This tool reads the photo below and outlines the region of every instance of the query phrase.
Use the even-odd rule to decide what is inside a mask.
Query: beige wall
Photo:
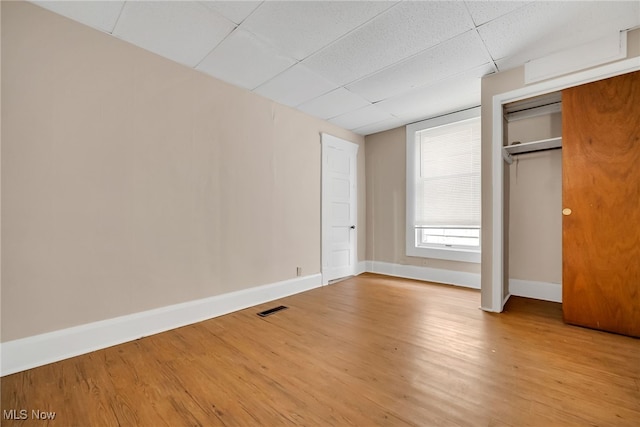
[[[367,260],[378,261],[407,265],[412,265],[474,273],[480,273],[480,264],[414,257],[405,256],[406,228],[406,139],[405,126],[395,129],[367,136],[366,142],[367,236]]]
[[[524,87],[524,66],[483,77],[481,90],[482,96],[482,197],[482,271],[481,275],[483,308],[491,306],[491,288],[495,274],[502,274],[504,278],[504,285],[503,294],[508,293],[508,280],[510,272],[508,267],[504,272],[493,272],[492,261],[493,245],[492,236],[493,230],[492,223],[494,214],[492,204],[493,193],[492,180],[492,102],[494,96],[500,94]],[[520,245],[526,238],[518,237],[516,243],[505,241],[505,259],[509,268],[515,268],[515,275],[530,275],[535,269],[537,253],[522,246],[513,250],[509,247],[513,244]],[[640,28],[628,33],[627,58],[640,56]],[[551,279],[555,282],[558,275],[556,264],[552,263],[549,272],[542,274],[536,273],[535,277],[543,277]],[[502,161],[505,172],[505,185],[509,185],[512,178],[510,170]],[[540,248],[550,245],[557,248],[557,240],[544,242]],[[509,239],[509,222],[505,221],[504,238]],[[520,209],[513,201],[508,207],[509,211]],[[516,256],[520,259],[514,263],[510,260],[509,256]],[[552,219],[550,227],[557,227],[556,219]],[[505,202],[512,194],[505,192]],[[554,160],[549,159],[550,162],[559,163],[557,156]],[[529,277],[516,277],[521,279],[536,280]],[[553,169],[557,175],[557,167],[548,166]],[[550,194],[550,198],[557,198],[557,195]],[[514,212],[507,212],[508,216],[513,216]],[[551,255],[554,260],[556,255]],[[557,189],[551,191],[557,193]]]
[[[299,265],[305,276],[320,272],[320,131],[358,143],[359,223],[365,225],[364,138],[200,73],[24,2],[2,2],[2,163],[2,342],[109,318],[293,278]],[[366,235],[359,232],[359,260],[364,260]]]
[[[560,284],[562,280],[562,159],[562,150],[552,150],[518,155],[514,157],[514,162],[509,166],[507,219],[509,242],[508,248],[509,270],[509,278]],[[509,122],[505,140],[510,144],[514,141],[527,142],[561,136],[561,113],[547,115]]]
[[[1,152],[2,118],[2,84],[0,84],[0,343],[1,341],[2,319],[2,261],[1,263],[2,255],[2,230],[1,223],[2,201],[1,193],[2,183],[2,156]],[[2,52],[1,33],[2,11],[2,7],[0,7],[0,83],[2,80]]]

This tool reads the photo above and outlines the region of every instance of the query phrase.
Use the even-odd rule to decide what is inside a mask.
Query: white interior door
[[[323,283],[327,283],[332,280],[356,274],[357,246],[357,192],[356,179],[357,157],[358,145],[327,134],[322,134],[322,269]]]

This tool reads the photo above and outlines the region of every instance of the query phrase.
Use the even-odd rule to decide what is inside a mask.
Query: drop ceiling
[[[640,0],[629,1],[274,1],[33,1],[40,6],[194,69],[358,133],[366,135],[420,120],[480,105],[480,80],[482,76],[522,65],[526,62],[622,31],[640,26]]]

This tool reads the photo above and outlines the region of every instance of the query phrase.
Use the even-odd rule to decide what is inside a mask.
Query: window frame
[[[415,193],[415,175],[417,171],[415,154],[416,148],[416,133],[424,130],[449,124],[456,122],[480,117],[480,106],[465,110],[417,122],[406,126],[406,228],[405,232],[406,242],[406,255],[415,257],[439,259],[475,263],[481,263],[482,230],[480,228],[480,244],[477,249],[470,249],[459,247],[430,247],[416,246],[416,231],[414,226],[416,202]]]

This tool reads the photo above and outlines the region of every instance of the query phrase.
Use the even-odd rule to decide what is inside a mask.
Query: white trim
[[[356,270],[355,275],[359,275],[368,271],[367,266],[368,268],[368,262],[366,261],[359,261],[356,265]]]
[[[406,255],[415,257],[439,259],[462,262],[476,263],[477,264],[481,263],[481,254],[480,250],[469,250],[454,248],[416,247],[414,243],[411,248],[407,247]],[[411,231],[415,234],[413,227]],[[406,245],[410,245],[408,241]]]
[[[560,102],[555,103],[517,111],[511,112],[507,112],[506,115],[507,122],[513,122],[525,119],[527,119],[555,113],[561,113],[562,110],[562,106]]]
[[[378,261],[367,261],[368,267],[368,272],[404,278],[454,285],[476,289],[480,289],[480,273],[472,273],[418,266],[397,264]]]
[[[503,243],[503,234],[504,220],[503,213],[504,193],[503,180],[504,166],[502,158],[503,137],[502,114],[503,105],[512,102],[552,92],[635,71],[640,70],[640,56],[628,59],[570,75],[524,87],[494,96],[492,103],[492,186],[493,190],[492,207],[493,214],[492,219],[492,280],[489,284],[490,306],[483,305],[483,310],[501,312],[504,300],[503,289],[504,274]]]
[[[532,60],[524,64],[524,74],[525,84],[529,84],[592,67],[600,65],[625,58],[627,54],[627,32],[615,31],[606,37],[583,44],[579,46],[563,50],[539,59]]]
[[[482,108],[478,106],[465,110],[413,123],[406,126],[406,193],[405,252],[407,256],[448,260],[463,262],[481,263],[481,254],[480,249],[475,250],[463,249],[416,247],[415,240],[414,218],[415,208],[414,185],[413,185],[416,169],[415,146],[415,133],[422,130],[450,124],[456,122],[480,117]]]
[[[321,274],[310,275],[179,304],[159,308],[61,330],[2,343],[0,348],[1,358],[1,375],[3,376],[94,351],[198,322],[316,288],[321,286]]]
[[[510,278],[509,281],[509,295],[529,298],[562,303],[562,285],[558,283],[542,282],[517,279]]]

